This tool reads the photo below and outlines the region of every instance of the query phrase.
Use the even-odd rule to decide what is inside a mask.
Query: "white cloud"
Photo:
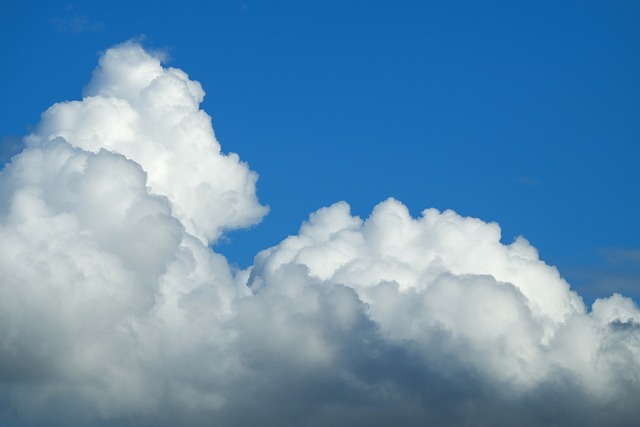
[[[558,368],[572,374],[586,388],[597,394],[607,394],[611,376],[617,367],[603,362],[601,345],[611,322],[637,322],[640,313],[631,300],[618,296],[595,302],[593,313],[587,313],[581,300],[553,268],[539,260],[536,250],[523,237],[508,246],[500,244],[500,227],[472,218],[464,218],[450,211],[425,210],[419,219],[412,218],[401,203],[391,199],[378,205],[366,221],[351,217],[344,202],[317,211],[302,228],[299,235],[289,237],[279,245],[257,255],[248,286],[259,289],[277,287],[282,268],[290,266],[302,267],[309,281],[321,281],[326,285],[342,285],[353,289],[367,305],[367,314],[379,327],[385,338],[395,343],[409,342],[430,353],[435,333],[439,337],[441,363],[470,367],[487,378],[509,387],[509,392],[530,390],[549,380]],[[638,357],[638,342],[632,340],[628,351]],[[575,362],[588,357],[584,370],[575,370]],[[600,358],[596,377],[591,374],[595,357]],[[581,354],[569,354],[575,346],[581,348]],[[567,336],[566,328],[573,332]]]
[[[126,43],[105,52],[81,101],[58,103],[45,112],[36,132],[26,138],[26,147],[0,174],[0,423],[9,424],[108,426],[167,425],[437,425],[627,425],[640,414],[640,309],[629,299],[619,295],[597,300],[590,312],[557,271],[540,260],[537,251],[523,237],[503,246],[498,225],[430,208],[414,219],[400,202],[390,199],[377,205],[367,220],[352,216],[345,201],[316,211],[296,234],[257,255],[253,268],[237,272],[207,246],[228,229],[253,225],[267,212],[254,195],[257,175],[234,155],[222,155],[208,116],[198,108],[205,92],[182,71],[166,67],[136,44]]]
[[[108,49],[102,57],[85,92],[86,96],[82,101],[63,102],[56,104],[44,113],[36,132],[27,138],[28,145],[39,146],[60,136],[73,146],[94,152],[105,149],[119,153],[139,164],[147,174],[149,186],[152,192],[168,197],[172,203],[174,215],[181,221],[189,232],[205,241],[215,241],[224,230],[249,226],[259,221],[268,210],[258,203],[255,193],[256,174],[240,161],[236,154],[222,154],[211,125],[211,118],[198,107],[205,96],[199,82],[191,81],[183,71],[173,68],[163,68],[158,58],[150,55],[137,44],[126,43],[115,48]]]

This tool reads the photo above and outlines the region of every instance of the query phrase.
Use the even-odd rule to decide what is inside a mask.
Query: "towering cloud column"
[[[234,153],[224,156],[214,135],[210,117],[198,107],[205,95],[199,82],[190,80],[186,73],[178,69],[162,67],[160,59],[145,52],[138,44],[127,43],[107,50],[100,60],[82,101],[57,103],[46,111],[38,128],[27,140],[29,146],[40,146],[60,136],[74,147],[93,152],[104,149],[120,154],[138,163],[147,174],[147,184],[153,193],[167,197],[171,202],[174,214],[184,225],[187,231],[205,242],[214,242],[224,230],[245,227],[258,223],[268,210],[258,203],[255,192],[256,175]]]

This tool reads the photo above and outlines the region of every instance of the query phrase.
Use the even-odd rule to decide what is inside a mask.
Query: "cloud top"
[[[178,69],[163,67],[159,58],[148,53],[138,44],[126,43],[107,50],[101,58],[90,82],[85,89],[85,98],[81,101],[62,102],[54,105],[45,112],[37,130],[26,139],[31,146],[39,146],[60,137],[75,147],[94,152],[104,149],[121,154],[139,164],[146,173],[151,191],[167,197],[172,203],[173,211],[189,232],[205,242],[215,242],[224,230],[246,227],[257,223],[268,210],[257,201],[255,185],[258,177],[235,153],[223,154],[215,137],[209,116],[199,108],[205,94],[200,84],[189,79],[187,74]]]
[[[617,294],[596,301],[590,311],[555,268],[544,263],[533,246],[522,237],[505,246],[497,224],[427,208],[415,219],[401,202],[390,198],[376,206],[367,218],[354,217],[345,201],[312,212],[297,234],[256,255],[253,267],[238,272],[208,246],[226,230],[253,225],[267,212],[255,197],[256,174],[234,154],[223,154],[208,117],[199,107],[205,92],[181,70],[167,67],[137,44],[126,43],[105,51],[81,101],[60,102],[45,112],[35,132],[25,138],[25,149],[0,171],[0,391],[0,423],[9,425],[86,426],[252,425],[281,426],[557,425],[628,426],[640,415],[640,309],[629,299]]]

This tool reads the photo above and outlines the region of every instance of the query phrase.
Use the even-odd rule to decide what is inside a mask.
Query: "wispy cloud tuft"
[[[102,21],[97,20],[93,20],[83,14],[76,13],[76,14],[60,17],[56,17],[50,20],[56,31],[63,33],[90,33],[103,31],[105,27]]]
[[[0,140],[0,164],[4,164],[8,162],[12,157],[22,151],[24,147],[22,138],[18,136],[14,135],[4,135]]]
[[[607,261],[613,264],[625,264],[635,266],[640,268],[640,248],[629,249],[627,248],[606,248],[601,251],[602,255],[604,256]]]

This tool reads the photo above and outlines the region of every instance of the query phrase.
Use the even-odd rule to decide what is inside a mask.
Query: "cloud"
[[[625,264],[636,267],[640,267],[640,248],[631,249],[619,248],[606,248],[601,251],[602,254],[607,261],[612,264]]]
[[[209,247],[227,230],[253,225],[267,213],[256,197],[257,175],[235,154],[224,154],[215,138],[209,116],[198,108],[205,92],[181,70],[163,67],[160,59],[132,42],[105,51],[81,101],[62,102],[47,109],[34,133],[25,138],[25,149],[0,171],[0,373],[0,423],[10,425],[85,426],[252,425],[480,425],[629,425],[640,413],[640,309],[621,294],[597,300],[590,311],[555,268],[541,262],[536,249],[523,238],[503,246],[498,225],[430,208],[414,219],[402,203],[391,198],[377,205],[367,219],[354,217],[345,201],[317,210],[301,227],[299,233],[257,254],[253,267],[238,272]]]
[[[518,176],[514,178],[514,182],[521,185],[530,187],[532,186],[536,186],[539,184],[538,180],[532,177],[526,176]]]
[[[13,135],[5,135],[0,140],[0,164],[4,164],[10,161],[11,157],[21,152],[24,147],[23,144],[23,140],[21,137]]]
[[[147,183],[153,193],[165,196],[170,200],[174,214],[184,225],[189,232],[207,243],[218,239],[223,231],[253,225],[266,214],[267,209],[258,203],[255,192],[257,177],[234,153],[223,154],[213,131],[210,117],[198,107],[205,95],[199,83],[189,79],[186,73],[174,68],[162,68],[160,59],[145,52],[139,45],[128,43],[114,49],[110,49],[102,56],[90,82],[86,88],[84,100],[55,104],[44,113],[36,132],[27,137],[28,145],[38,146],[58,137],[75,147],[94,152],[104,149],[121,154],[139,164],[147,175]]]
[[[70,16],[60,17],[54,17],[51,21],[57,31],[63,33],[88,33],[99,32],[104,29],[104,24],[100,21],[92,20],[83,14],[75,14]]]
[[[579,281],[582,293],[587,297],[597,297],[607,290],[622,292],[637,301],[640,297],[640,249],[616,248],[605,248],[598,251],[601,257],[601,261],[587,267],[575,268],[566,272],[573,281]]]

